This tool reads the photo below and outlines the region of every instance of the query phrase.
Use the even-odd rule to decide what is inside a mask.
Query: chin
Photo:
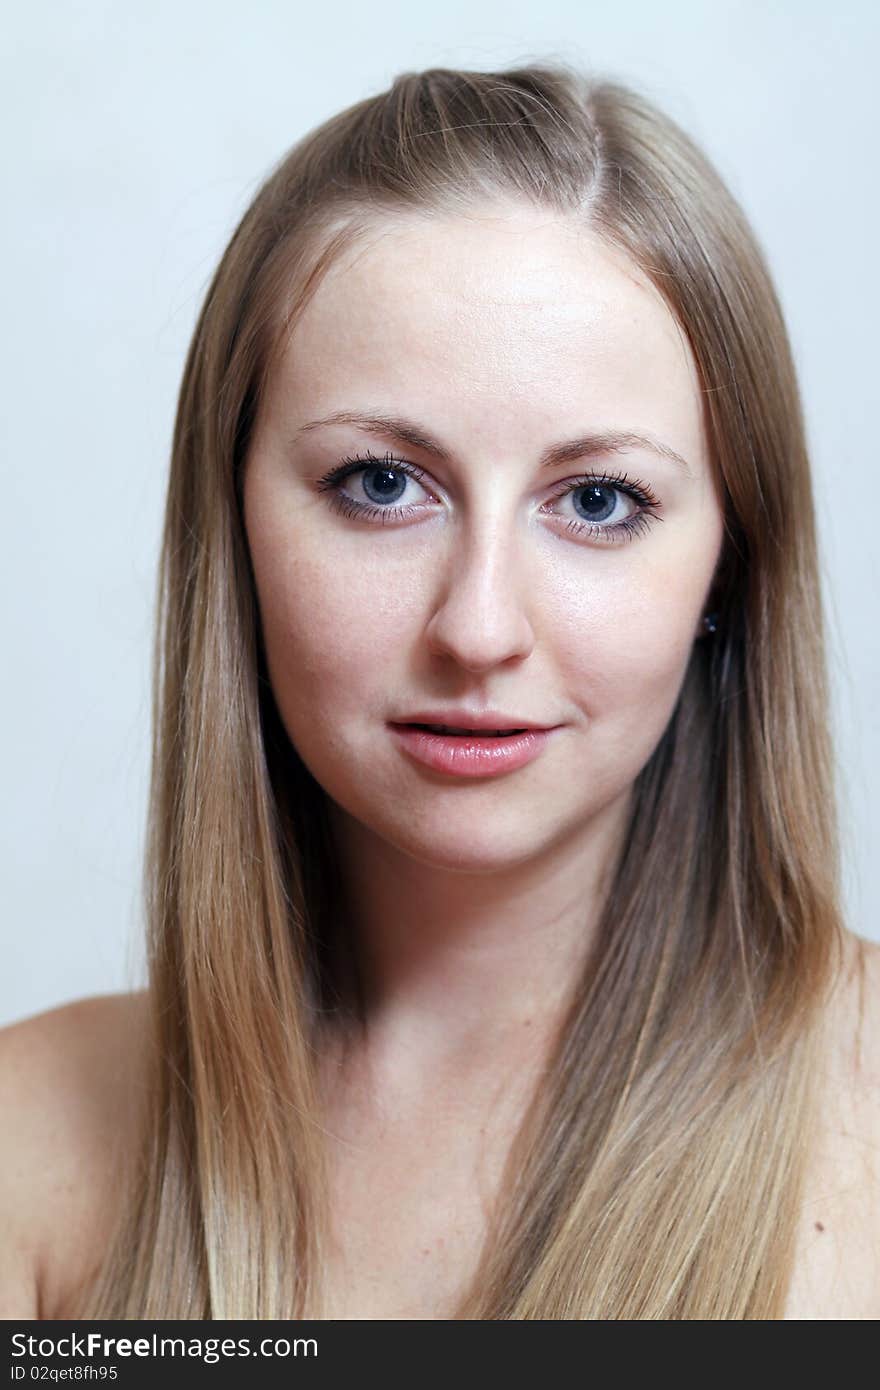
[[[447,820],[441,832],[432,837],[427,829],[423,835],[413,836],[412,827],[401,827],[399,835],[388,825],[375,832],[400,852],[426,867],[455,874],[488,876],[506,872],[536,857],[541,851],[547,837],[538,833],[533,821],[523,826],[518,834],[497,824],[489,835],[484,824],[482,837],[476,830],[470,834],[466,825],[460,823],[452,835]]]

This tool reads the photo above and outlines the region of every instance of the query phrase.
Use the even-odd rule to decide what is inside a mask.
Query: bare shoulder
[[[841,969],[829,1003],[827,1052],[821,1080],[817,1135],[806,1192],[787,1317],[817,1319],[880,1319],[880,945],[847,932]]]
[[[830,1005],[830,1019],[828,1076],[837,1091],[845,1113],[856,1129],[868,1139],[880,1140],[880,944],[847,933],[841,970]]]
[[[75,1282],[106,1232],[112,1214],[109,1196],[134,1134],[133,1125],[142,1091],[140,1063],[146,1053],[149,1023],[147,992],[141,991],[80,999],[26,1018],[0,1029],[0,1112],[4,1116],[0,1158],[0,1318],[57,1317],[68,1282]]]

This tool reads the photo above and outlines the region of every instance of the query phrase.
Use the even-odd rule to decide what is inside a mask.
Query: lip
[[[477,730],[513,729],[544,730],[557,726],[548,726],[531,719],[494,710],[486,710],[474,711],[461,707],[438,710],[423,710],[409,713],[393,723],[403,725],[416,723],[440,725]]]
[[[403,750],[417,762],[436,772],[463,778],[484,778],[515,770],[530,763],[543,752],[557,728],[526,728],[524,732],[503,737],[456,735],[444,735],[413,727],[406,723],[390,723],[389,727]],[[503,728],[503,723],[489,725],[490,728]],[[453,724],[451,720],[429,721]]]

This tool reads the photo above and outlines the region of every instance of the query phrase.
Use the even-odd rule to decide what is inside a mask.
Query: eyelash
[[[569,532],[579,535],[586,533],[592,538],[598,537],[609,544],[627,541],[648,530],[653,521],[663,519],[655,514],[660,502],[646,484],[638,480],[630,480],[624,472],[602,472],[568,480],[553,496],[561,497],[589,486],[611,486],[629,496],[642,507],[640,511],[611,526],[572,520],[565,526]],[[379,466],[401,473],[419,482],[426,471],[387,452],[381,459],[368,450],[362,455],[348,457],[318,481],[318,490],[331,492],[330,505],[341,514],[363,520],[381,517],[383,525],[388,518],[402,519],[423,509],[414,505],[382,507],[360,503],[340,492],[339,485],[349,476]]]

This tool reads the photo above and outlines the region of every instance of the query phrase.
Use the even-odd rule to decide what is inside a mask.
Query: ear
[[[721,624],[722,596],[726,589],[726,570],[725,565],[726,553],[722,550],[706,594],[697,624],[694,641],[713,636]]]
[[[710,587],[701,610],[696,629],[694,640],[698,640],[713,636],[720,625],[720,605],[717,585],[713,583]]]

